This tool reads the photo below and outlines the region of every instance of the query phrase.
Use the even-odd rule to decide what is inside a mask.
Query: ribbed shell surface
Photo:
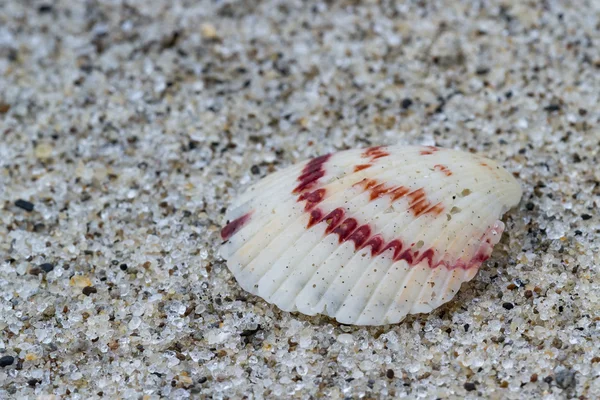
[[[473,278],[502,235],[505,226],[498,218],[521,199],[521,188],[512,175],[493,161],[470,153],[433,147],[381,146],[367,149],[356,149],[322,156],[294,165],[268,176],[250,187],[232,203],[227,214],[228,223],[221,232],[224,242],[220,251],[241,287],[286,311],[299,311],[308,315],[323,313],[345,324],[378,325],[400,322],[407,314],[428,312],[453,298],[462,283]]]

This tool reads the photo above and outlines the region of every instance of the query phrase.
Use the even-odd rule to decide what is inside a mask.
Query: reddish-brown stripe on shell
[[[428,260],[428,264],[431,265],[433,264],[433,258],[435,253],[433,249],[429,248],[431,249],[427,249],[418,259],[418,262],[420,262],[426,259]]]
[[[297,178],[298,184],[293,191],[293,193],[299,193],[305,190],[309,189],[315,185],[319,179],[325,175],[324,164],[328,161],[331,156],[330,153],[322,156],[317,157],[308,162],[302,171],[301,175]]]
[[[440,150],[440,149],[434,146],[425,146],[420,152],[421,155],[430,155]]]
[[[442,203],[434,204],[426,198],[426,194],[423,188],[412,191],[408,188],[403,186],[393,187],[386,186],[385,183],[380,183],[374,179],[364,179],[353,185],[364,188],[362,189],[370,192],[370,200],[374,200],[380,197],[388,195],[391,197],[391,201],[393,202],[402,197],[407,196],[409,199],[409,210],[417,217],[424,214],[440,215],[444,209]]]
[[[363,245],[369,238],[371,234],[371,230],[370,225],[366,224],[359,227],[348,237],[348,241],[354,241],[355,245],[355,249],[360,249]]]
[[[382,248],[381,253],[382,253],[390,249],[393,249],[392,258],[395,259],[398,257],[403,246],[401,241],[398,239],[394,239],[388,243]]]
[[[314,208],[317,204],[321,202],[324,197],[326,193],[326,189],[322,188],[316,190],[312,192],[306,192],[298,197],[298,202],[305,201],[305,206],[304,210],[309,211]]]
[[[309,221],[306,228],[308,229],[320,222],[323,218],[323,214],[322,210],[321,210],[317,208],[317,209],[312,210],[310,213]]]
[[[373,200],[382,196],[389,193],[389,192],[393,190],[393,188],[388,187],[384,186],[386,185],[382,183],[370,189],[370,200]]]
[[[248,221],[250,217],[251,213],[249,212],[234,220],[229,222],[221,231],[221,236],[223,240],[227,240],[230,238],[245,225]]]
[[[343,218],[345,214],[344,210],[341,208],[336,208],[328,214],[322,219],[329,225],[326,229],[326,233],[328,234],[330,233],[339,225]]]
[[[378,234],[373,236],[363,245],[363,248],[370,247],[371,247],[371,256],[373,257],[378,255],[384,243],[384,239],[381,237],[382,236]]]
[[[447,166],[439,164],[437,164],[434,166],[434,170],[442,172],[443,174],[447,176],[451,176],[452,174],[452,173]]]
[[[406,187],[402,186],[400,186],[396,188],[391,192],[392,201],[395,201],[400,198],[404,196],[409,193],[410,193],[410,189]]]
[[[419,263],[415,262],[414,262],[416,258],[414,256],[415,253],[409,248],[410,249],[407,249],[401,254],[397,257],[394,258],[395,261],[405,260],[411,267]],[[436,268],[430,264],[429,266],[432,268]]]
[[[359,164],[354,167],[354,172],[358,172],[365,169],[369,168],[373,165],[369,164]]]
[[[365,163],[354,166],[354,172],[358,172],[365,169],[370,168],[375,160],[385,157],[389,156],[389,152],[385,148],[384,146],[375,146],[377,147],[372,147],[365,150],[361,155],[362,158],[370,158],[369,163]]]
[[[353,218],[348,218],[342,222],[339,226],[334,229],[333,233],[339,235],[339,241],[341,242],[345,241],[356,228],[358,226],[358,222]]]
[[[409,207],[412,207],[420,202],[425,199],[425,192],[423,188],[421,188],[406,194],[409,199]]]
[[[366,149],[361,156],[364,158],[370,158],[371,162],[379,158],[383,158],[384,157],[389,156],[389,151],[388,153],[384,146],[377,146]]]

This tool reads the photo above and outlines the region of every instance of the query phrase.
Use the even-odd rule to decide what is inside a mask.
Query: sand
[[[600,174],[598,150],[600,146],[600,2],[411,2],[402,6],[386,1],[300,2],[138,1],[0,1],[0,399],[302,398],[549,399],[600,397]],[[473,151],[496,160],[516,176],[525,191],[520,205],[505,216],[506,232],[491,257],[453,301],[426,315],[412,316],[400,324],[369,328],[340,325],[328,318],[286,313],[239,288],[218,252],[225,210],[234,196],[266,174],[305,159],[341,149],[398,143],[432,145]]]

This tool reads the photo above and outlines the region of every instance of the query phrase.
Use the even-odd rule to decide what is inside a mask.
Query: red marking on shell
[[[221,236],[223,240],[228,240],[247,223],[250,217],[251,211],[234,220],[229,222],[221,231]]]
[[[327,154],[322,156],[317,157],[308,162],[302,171],[301,175],[297,178],[298,184],[292,193],[299,193],[305,190],[309,189],[315,185],[319,179],[325,175],[324,164],[328,161],[332,154]]]
[[[320,222],[323,218],[323,211],[317,208],[311,211],[308,224],[307,225],[307,229],[308,229]]]
[[[423,155],[430,155],[440,150],[440,149],[434,146],[425,146],[423,150],[421,150],[420,154]]]
[[[372,189],[371,188],[378,185],[379,183],[374,179],[368,179],[366,178],[361,181],[354,184],[353,186],[364,186],[362,187],[366,190]]]
[[[317,179],[324,175],[324,171],[320,168],[318,169],[314,169],[304,172],[298,177],[298,181],[301,182],[305,182],[303,181],[310,182],[312,181],[316,178]]]
[[[389,154],[385,148],[384,146],[376,146],[367,149],[363,152],[361,156],[364,158],[370,158],[372,162],[373,161],[379,158],[389,156]]]
[[[397,257],[394,257],[394,261],[398,261],[402,260],[406,261],[411,267],[419,263],[417,262],[413,262],[416,260],[415,253],[409,248]],[[435,268],[431,266],[430,264],[430,267]]]
[[[392,203],[402,197],[407,196],[409,199],[409,210],[417,217],[426,214],[439,215],[445,210],[441,202],[434,205],[433,203],[426,198],[426,194],[423,188],[412,191],[408,188],[403,186],[393,187],[387,187],[384,183],[380,183],[376,180],[372,179],[364,179],[354,185],[355,186],[362,186],[363,189],[370,192],[370,200],[374,200],[386,195],[390,195]]]
[[[424,212],[427,213],[433,214],[435,215],[439,215],[444,211],[444,207],[442,203],[441,202],[432,206]]]
[[[400,198],[404,196],[409,193],[410,193],[410,189],[406,187],[402,186],[399,186],[391,192],[392,197],[392,201],[395,201]]]
[[[358,225],[358,222],[353,218],[348,218],[341,223],[332,233],[339,235],[339,242],[347,241],[346,240],[354,231]]]
[[[386,188],[384,183],[383,185],[383,183],[376,186],[371,189],[370,200],[373,200],[382,196],[389,193],[393,188]]]
[[[474,261],[480,262],[481,263],[485,261],[489,258],[490,255],[483,253],[477,253],[475,257],[474,256]]]
[[[409,209],[411,210],[416,217],[420,216],[426,213],[426,212],[429,208],[432,205],[424,198],[411,205]]]
[[[409,202],[409,206],[412,207],[420,202],[425,199],[425,192],[423,188],[421,188],[407,194],[410,200]]]
[[[420,262],[424,260],[425,259],[427,259],[429,265],[433,265],[433,258],[435,254],[435,253],[432,248],[428,249],[418,258],[418,262]]]
[[[401,239],[396,238],[386,243],[380,234],[371,235],[374,227],[367,223],[360,225],[355,218],[348,218],[342,221],[345,214],[343,208],[337,208],[324,217],[322,209],[316,208],[309,213],[309,221],[306,230],[321,222],[326,222],[328,226],[325,231],[325,235],[333,234],[338,235],[339,243],[353,241],[356,252],[369,247],[371,248],[370,257],[375,257],[383,254],[388,250],[392,250],[391,256],[394,262],[403,260],[411,267],[426,261],[428,267],[432,269],[442,266],[450,270],[458,268],[464,269],[477,268],[490,257],[493,246],[485,237],[489,235],[488,231],[482,236],[479,250],[469,261],[459,260],[446,260],[442,257],[435,257],[439,253],[433,248],[429,248],[419,255],[419,250],[413,249],[414,243],[409,247],[405,248]]]
[[[388,153],[384,146],[375,146],[377,147],[372,147],[365,150],[363,152],[361,155],[362,158],[369,158],[371,163],[359,164],[354,167],[354,172],[358,172],[365,169],[371,167],[373,162],[378,159],[384,157],[389,156],[389,151]]]
[[[314,208],[317,204],[321,202],[324,197],[326,193],[326,189],[322,188],[309,193],[308,192],[304,193],[298,197],[297,202],[306,201],[304,210],[309,211]]]
[[[359,164],[354,167],[354,172],[358,172],[365,169],[369,168],[373,165],[369,164]]]
[[[328,226],[326,229],[326,233],[328,234],[332,232],[339,225],[343,218],[345,214],[344,210],[341,208],[337,208],[332,211],[325,217],[322,219],[327,222]]]
[[[495,168],[494,168],[490,165],[484,162],[481,162],[480,165],[485,168],[491,171],[497,176],[497,172]]]
[[[381,253],[382,253],[390,249],[393,249],[393,253],[392,258],[395,259],[397,258],[401,251],[403,246],[401,241],[398,239],[394,239],[385,245],[381,251]]]
[[[439,164],[434,165],[434,169],[443,173],[447,176],[451,176],[452,174],[452,173],[448,168],[447,166]]]
[[[347,241],[354,241],[355,245],[355,249],[359,249],[362,248],[363,244],[368,240],[371,235],[371,230],[370,225],[366,224],[359,227],[348,237]]]
[[[371,255],[372,257],[376,256],[381,253],[380,252],[381,248],[384,243],[384,239],[380,236],[382,235],[377,234],[377,235],[371,237],[363,246],[363,248],[370,247],[371,247]]]
[[[303,191],[311,188],[315,184],[317,180],[324,176],[325,172],[324,170],[318,170],[308,174],[300,177],[298,186],[294,189],[294,193],[299,193]]]

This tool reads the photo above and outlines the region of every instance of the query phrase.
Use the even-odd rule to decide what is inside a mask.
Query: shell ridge
[[[421,285],[421,287],[418,292],[417,295],[412,297],[413,301],[410,307],[409,308],[409,312],[414,310],[416,305],[420,302],[421,302],[422,296],[426,290],[428,284],[435,273],[438,269],[436,268],[431,268],[430,267],[429,272]]]
[[[351,267],[357,268],[351,263],[355,258],[356,253],[351,249],[352,243],[344,242],[336,250],[334,254],[337,254],[330,263],[329,274],[329,279],[326,279],[324,284],[321,289],[322,293],[315,306],[316,311],[328,305],[331,312],[329,315],[335,316],[343,304],[339,301],[339,296],[336,295],[337,292],[335,283],[343,279],[344,279],[343,274],[350,270],[351,274]]]
[[[289,199],[283,199],[278,202],[274,201],[277,197],[277,189],[275,186],[271,191],[267,190],[259,192],[254,198],[243,203],[227,213],[227,218],[232,219],[231,217],[240,213],[242,214],[252,209],[256,218],[261,218],[269,214],[268,213],[267,209],[274,208],[277,210],[283,208],[287,204],[291,204]]]
[[[438,298],[438,293],[439,289],[444,283],[450,274],[451,271],[443,268],[437,268],[433,270],[433,274],[428,278],[423,287],[423,289],[419,295],[418,299],[413,307],[410,311],[410,313],[425,312],[433,311],[434,305]]]
[[[335,244],[335,240],[331,242],[323,240],[321,240],[309,253],[302,258],[302,263],[307,264],[313,259],[312,265],[314,265],[314,269],[307,274],[297,278],[302,279],[294,292],[293,302],[299,309],[305,305],[298,304],[298,299],[301,297],[310,297],[308,291],[310,291],[310,284],[315,278],[319,271],[323,272],[321,269],[324,264],[329,257],[336,252],[336,249],[340,246]],[[313,309],[314,304],[307,303],[306,305],[310,308],[310,312],[314,312]],[[324,249],[328,250],[329,256],[322,251]],[[324,238],[330,235],[324,234]]]
[[[321,234],[314,237],[317,239],[315,245],[301,257],[298,257],[295,261],[293,270],[283,279],[280,287],[296,280],[298,280],[297,285],[291,285],[297,289],[293,289],[294,295],[289,301],[297,306],[296,301],[298,295],[306,286],[321,265],[321,262],[310,263],[316,268],[309,275],[305,276],[304,273],[307,270],[301,266],[308,264],[311,257],[318,257],[323,253],[323,249],[327,250],[327,253],[331,253],[332,242],[325,242],[322,239],[325,234],[323,230],[324,226],[315,226],[314,229],[319,231]],[[275,296],[277,292],[273,292],[273,296]],[[278,291],[281,288],[277,288]]]
[[[444,280],[437,293],[437,297],[442,302],[441,304],[445,303],[450,300],[444,300],[445,298],[445,294],[450,281],[454,277],[455,273],[454,270],[447,270],[447,275]]]
[[[271,235],[261,234],[267,227],[258,233],[255,237],[257,237],[256,241],[260,244],[260,240],[267,241],[260,247],[254,242],[249,241],[236,252],[234,257],[244,258],[242,254],[245,250],[245,246],[253,246],[258,248],[258,251],[252,252],[246,255],[244,264],[240,269],[240,274],[246,274],[253,270],[255,274],[262,270],[261,267],[267,268],[269,263],[275,263],[288,246],[299,237],[307,231],[297,224],[281,224],[287,231],[287,236],[276,234]],[[277,224],[280,221],[272,221],[273,224]],[[262,277],[261,273],[256,280],[257,281]],[[300,214],[303,218],[305,214]]]
[[[414,268],[410,268],[412,273],[407,283],[400,288],[395,297],[391,305],[387,310],[384,318],[388,320],[402,318],[409,314],[413,308],[416,296],[422,289],[430,275],[432,270],[423,265],[419,265]]]
[[[330,193],[330,195],[323,198],[318,204],[326,200],[330,200],[334,197],[339,196],[343,196],[345,190],[338,190],[334,192],[328,191],[326,185],[322,187],[326,190],[325,194]],[[285,232],[285,227],[275,232],[271,236],[271,241],[267,245],[267,246],[278,236]],[[303,218],[304,214],[301,211],[297,218],[292,222],[290,224],[296,223]],[[292,197],[291,197],[294,201],[298,202],[298,197],[303,197],[303,193],[298,196],[293,196],[295,189],[292,192]],[[262,248],[253,258],[248,261],[248,264],[261,254],[265,247]],[[327,159],[319,165],[325,165],[329,161],[331,157],[327,157]],[[310,164],[311,160],[306,163],[304,168]],[[328,175],[326,171],[324,176]],[[315,183],[318,185],[318,182]],[[318,188],[317,190],[322,189]]]
[[[277,237],[278,241],[274,239],[266,246],[261,248],[259,252],[253,254],[251,258],[247,257],[244,264],[238,271],[238,276],[244,277],[249,276],[253,282],[253,285],[261,279],[264,274],[268,271],[273,264],[277,262],[281,255],[289,246],[289,242],[296,240],[300,236],[306,232],[303,228],[295,224],[295,228],[292,228],[287,237]],[[251,293],[255,293],[254,288]],[[233,259],[238,255],[236,254]]]
[[[268,194],[281,189],[281,182],[283,181],[289,184],[295,182],[295,179],[291,179],[292,176],[296,177],[300,169],[298,166],[292,166],[266,176],[266,178],[273,178],[268,182],[263,182],[259,180],[253,183],[243,190],[233,202],[230,207],[233,211],[246,205],[251,202],[257,199],[255,198],[263,199]]]
[[[289,234],[294,228],[295,224],[306,217],[306,213],[300,213],[299,216],[286,226],[284,224],[282,229],[271,235],[266,239],[267,243],[260,247],[259,251],[251,258],[246,262],[248,267],[253,261],[267,250],[272,244],[276,239],[281,237],[283,233],[288,232],[288,237],[292,240],[296,241],[298,237],[303,235],[306,231],[306,229],[300,230],[298,236]],[[277,258],[272,261],[277,262]],[[286,251],[285,248],[280,250]],[[242,268],[243,271],[246,267]],[[305,225],[301,224],[303,226]]]
[[[403,286],[404,279],[411,269],[406,262],[390,260],[390,264],[383,276],[370,295],[368,300],[363,307],[357,321],[360,321],[362,317],[367,318],[365,314],[368,309],[373,308],[377,301],[377,298],[384,294],[384,289],[386,285],[390,288],[393,288],[392,292],[397,293],[398,284],[393,284],[394,280],[393,279],[394,268],[397,270],[402,269],[403,271],[402,279],[400,282]],[[384,321],[383,314],[377,319],[380,323]]]
[[[317,267],[310,276],[304,285],[299,293],[296,297],[296,301],[300,295],[308,288],[318,272],[327,272],[321,269],[327,265],[328,261],[334,260],[341,257],[340,250],[346,245],[350,246],[349,242],[338,242],[338,244],[335,248]],[[322,292],[321,296],[317,300],[311,307],[311,311],[320,313],[319,306],[323,300],[327,295],[332,283],[336,279],[339,274],[339,271],[345,266],[341,265],[336,269],[332,269],[331,278],[330,282],[326,282],[326,286]],[[353,253],[349,260],[346,261],[347,264],[354,255]]]
[[[346,295],[342,301],[342,305],[347,301],[351,293],[354,293],[355,289],[362,283],[362,277],[366,274],[371,270],[371,265],[376,264],[378,257],[385,257],[385,255],[380,255],[382,256],[373,257],[365,270],[357,280],[351,289]],[[384,281],[383,278],[375,287],[366,300],[360,311],[357,314],[354,321],[358,321],[372,298],[377,291],[379,287]],[[384,276],[387,272],[394,264],[393,258],[390,258],[388,267]]]
[[[469,229],[466,224],[465,227],[460,232],[456,232],[455,236],[453,241],[448,244],[447,249],[451,251],[457,242],[458,242],[460,248],[466,249],[469,244],[464,242],[465,239],[462,234],[463,234],[465,229]],[[473,257],[475,257],[477,250],[475,250],[470,256],[470,258],[464,260],[465,265],[462,269],[468,269],[474,267],[471,265]],[[491,220],[490,216],[492,216],[496,214],[493,209],[484,214],[480,216],[482,220]],[[476,205],[485,204],[489,200],[489,196],[480,195]],[[481,236],[477,239],[478,247],[484,236],[487,230],[491,227],[488,224],[488,228],[482,232]],[[460,257],[457,257],[454,263],[459,263]]]
[[[453,239],[441,247],[443,250],[437,255],[435,264],[439,265],[443,265],[448,269],[453,269],[451,264],[456,264],[461,257],[460,255],[452,257],[448,260],[444,260],[445,256],[452,252],[453,246],[454,244],[463,240],[463,234],[465,229],[470,229],[470,227],[465,226],[461,231],[457,231],[449,223],[440,229],[440,233],[436,239],[431,244],[431,246],[435,246],[442,238],[449,238]],[[487,197],[477,193],[477,202],[473,203],[473,206],[478,206],[485,203],[487,201]],[[445,232],[453,232],[455,233],[451,236]]]
[[[362,283],[365,276],[368,276],[372,266],[377,263],[380,256],[372,257],[368,264],[364,266],[362,272],[359,269],[358,276],[354,278],[354,282],[349,289],[344,297],[340,302],[340,306],[337,312],[339,313],[344,306],[350,296],[355,293],[355,289]],[[360,252],[365,249],[364,247],[355,252],[353,256],[348,263],[349,264],[355,260],[359,260],[363,257]],[[328,286],[327,291],[335,281],[340,278],[340,274],[338,273],[334,281]],[[394,264],[391,259],[389,265]]]
[[[456,274],[457,276],[449,280],[446,286],[444,294],[444,299],[452,292],[447,301],[451,300],[455,296],[463,282],[462,281],[463,277],[466,273],[467,270],[458,268],[452,271],[452,272]],[[454,287],[458,284],[457,290],[454,290]]]
[[[369,250],[364,250],[357,253],[353,252],[350,257],[341,267],[334,271],[333,278],[327,285],[318,303],[329,303],[333,307],[335,304],[335,313],[330,315],[334,316],[342,312],[346,305],[346,300],[351,294],[358,294],[352,290],[355,284],[359,282],[365,283],[360,279],[370,271],[369,267],[364,265],[361,260],[362,256],[360,256]],[[376,262],[376,259],[369,262],[369,266]],[[335,298],[335,302],[327,301]]]
[[[265,236],[257,237],[257,233],[268,231],[272,227],[287,221],[293,219],[293,215],[304,216],[300,208],[296,209],[297,203],[289,200],[278,205],[276,212],[279,214],[284,214],[285,217],[278,220],[271,221],[266,224],[263,223],[264,213],[259,210],[254,210],[252,220],[235,233],[232,239],[238,238],[241,242],[234,245],[233,240],[228,241],[233,254],[241,251],[253,243],[264,239]],[[245,241],[240,239],[241,236],[249,233],[253,233]],[[278,212],[286,209],[286,212]]]
[[[396,301],[396,299],[403,291],[404,286],[408,286],[406,284],[409,280],[416,270],[415,268],[411,268],[409,267],[400,284],[395,286],[397,295],[395,296],[391,296],[391,299],[385,308],[386,311],[383,314],[381,320],[386,322],[387,316],[390,310]],[[397,263],[401,263],[403,262],[407,264],[405,260],[401,260]]]
[[[269,280],[273,279],[274,288],[269,285],[268,293],[263,293],[265,297],[273,299],[277,297],[277,293],[294,274],[298,267],[302,268],[302,261],[305,257],[298,257],[298,255],[309,252],[320,239],[318,235],[314,235],[314,230],[308,230],[295,241],[293,245],[286,249],[266,271],[257,282],[259,286],[259,290],[267,291],[267,285],[263,284],[263,280],[269,276]],[[268,274],[275,270],[279,273],[279,280],[274,277]],[[277,268],[285,264],[285,268]],[[281,302],[276,305],[280,306]],[[285,269],[288,269],[287,274]]]

